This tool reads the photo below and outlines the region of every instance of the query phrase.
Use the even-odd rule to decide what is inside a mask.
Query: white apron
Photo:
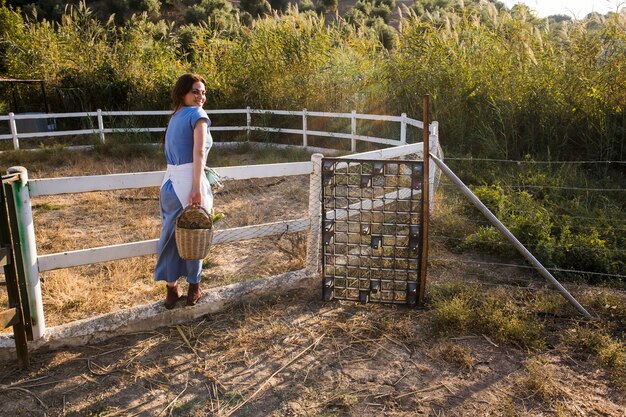
[[[171,181],[176,195],[182,206],[184,209],[189,203],[189,197],[192,189],[193,171],[193,163],[186,163],[188,164],[176,165],[167,165],[167,169],[164,178],[162,182],[161,187],[169,180]],[[213,206],[213,198],[210,185],[203,171],[201,179],[200,191],[202,196],[202,206],[209,211]]]

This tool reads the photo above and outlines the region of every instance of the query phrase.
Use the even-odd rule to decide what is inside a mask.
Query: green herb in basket
[[[224,214],[220,213],[216,214],[213,208],[208,213],[204,208],[197,206],[189,206],[183,210],[177,222],[177,227],[185,229],[210,229],[213,227],[213,223],[223,218]]]

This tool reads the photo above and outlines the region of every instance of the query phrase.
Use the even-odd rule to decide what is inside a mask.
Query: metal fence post
[[[403,146],[407,143],[406,132],[406,120],[407,116],[406,113],[402,113],[401,116],[401,124],[400,129],[401,127],[400,134],[400,141]]]
[[[321,197],[321,167],[323,155],[316,153],[311,156],[312,167],[312,171],[310,175],[309,194],[309,214],[310,224],[307,239],[307,248],[306,273],[308,277],[315,277],[318,273],[320,265],[320,251],[321,215],[322,206]]]
[[[41,287],[39,277],[36,246],[31,204],[29,192],[27,185],[28,181],[28,176],[26,168],[19,166],[15,166],[8,169],[9,174],[19,173],[21,180],[13,182],[12,187],[14,195],[18,229],[20,237],[20,250],[24,264],[24,270],[27,288],[28,298],[30,309],[33,339],[39,339],[45,334],[45,323]]]
[[[247,141],[250,141],[251,129],[251,113],[250,108],[248,105],[246,108],[246,124],[247,128],[246,133]]]
[[[102,111],[101,109],[97,109],[97,113],[98,127],[100,138],[101,143],[104,144],[105,142],[104,127],[102,115]]]
[[[352,110],[351,115],[352,113],[351,120],[351,152],[355,153],[356,151],[356,137],[355,139],[356,131],[356,110]]]
[[[12,136],[14,149],[19,149],[19,142],[17,133],[17,129],[15,120],[15,116],[13,112],[9,112],[9,124]]]
[[[0,263],[4,272],[7,292],[9,310],[0,311],[0,328],[12,326],[17,356],[22,370],[29,367],[27,324],[24,318],[26,313],[30,319],[30,314],[24,312],[28,310],[28,304],[21,298],[26,296],[19,293],[27,291],[20,289],[20,280],[18,276],[18,268],[21,258],[14,253],[17,245],[13,244],[9,214],[9,207],[13,204],[13,195],[9,177],[2,177],[0,192]]]
[[[303,143],[303,147],[307,147],[308,146],[307,129],[307,110],[305,107],[303,110],[302,117]]]

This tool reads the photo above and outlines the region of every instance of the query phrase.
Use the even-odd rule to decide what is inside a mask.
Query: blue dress
[[[162,224],[162,229],[157,247],[157,261],[154,274],[155,281],[163,280],[173,282],[184,275],[189,283],[199,283],[201,279],[202,267],[202,260],[183,260],[179,255],[175,240],[175,220],[182,210],[183,206],[175,192],[171,180],[168,179],[162,186],[160,192],[160,209]],[[168,165],[181,165],[193,162],[193,130],[197,121],[201,119],[206,119],[210,127],[210,120],[203,108],[190,106],[183,108],[174,114],[168,124],[165,141],[165,157]],[[212,136],[208,133],[205,148],[205,156],[212,145]]]

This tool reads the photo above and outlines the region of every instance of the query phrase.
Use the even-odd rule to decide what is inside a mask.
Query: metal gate
[[[326,301],[334,299],[397,304],[418,305],[422,303],[425,281],[425,264],[428,211],[427,173],[423,161],[407,160],[374,160],[331,158],[323,158],[322,163],[322,248],[323,297]]]
[[[29,359],[27,339],[32,340],[32,331],[30,327],[28,298],[26,293],[27,289],[25,282],[19,235],[16,220],[16,214],[15,195],[13,191],[13,183],[20,180],[19,173],[2,176],[2,187],[0,187],[0,265],[4,270],[4,281],[0,281],[0,286],[6,286],[8,297],[8,309],[0,311],[0,324],[3,329],[12,326],[14,335],[18,360],[22,368],[27,368],[29,364]]]

